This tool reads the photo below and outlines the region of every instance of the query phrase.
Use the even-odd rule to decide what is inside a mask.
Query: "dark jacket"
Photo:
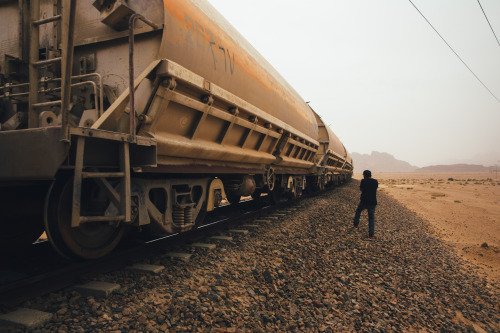
[[[378,186],[378,182],[376,179],[370,178],[366,178],[368,179],[362,179],[361,181],[360,188],[362,192],[361,197],[361,203],[365,204],[366,205],[377,205],[376,193],[377,191]]]

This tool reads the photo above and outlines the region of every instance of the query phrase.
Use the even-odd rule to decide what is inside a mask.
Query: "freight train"
[[[259,197],[266,194],[273,201],[301,195],[305,191],[320,190],[329,184],[346,182],[351,178],[353,169],[351,156],[337,137],[317,114],[249,43],[205,0],[105,0],[87,1],[65,0],[0,0],[0,239],[2,255],[32,243],[45,231],[55,250],[65,257],[92,259],[104,256],[115,248],[127,230],[149,228],[156,232],[171,234],[197,228],[207,212],[214,210],[224,199],[235,205],[242,196]]]

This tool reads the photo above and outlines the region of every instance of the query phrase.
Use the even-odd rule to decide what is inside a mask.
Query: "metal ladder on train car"
[[[30,39],[29,52],[29,101],[28,124],[28,128],[37,128],[39,125],[39,114],[38,109],[44,107],[61,106],[61,112],[63,119],[63,123],[61,136],[64,141],[68,141],[67,114],[64,110],[68,107],[70,99],[70,90],[64,88],[66,87],[70,89],[71,79],[71,67],[73,59],[74,19],[75,14],[76,0],[61,0],[62,6],[60,14],[44,19],[40,18],[40,0],[31,0],[29,12]],[[40,67],[61,62],[61,99],[47,102],[39,102],[39,83]],[[59,21],[61,25],[60,29],[62,34],[61,43],[61,56],[40,60],[39,54],[40,42],[40,26]]]
[[[83,171],[85,150],[85,144],[86,136],[78,136],[77,143],[74,178],[73,189],[73,201],[71,227],[78,227],[81,223],[92,222],[118,222],[122,221],[127,222],[131,222],[131,194],[130,171],[130,145],[128,141],[116,142],[120,145],[119,154],[119,172]],[[84,179],[93,179],[104,192],[113,204],[118,208],[119,212],[116,216],[81,216],[82,184]],[[107,179],[117,178],[120,179],[119,192],[117,192]]]
[[[35,128],[39,126],[39,108],[60,105],[62,117],[61,140],[69,142],[70,136],[68,127],[69,105],[71,90],[71,68],[73,60],[74,27],[76,0],[61,0],[61,14],[42,19],[40,17],[40,0],[30,0],[30,42],[29,99],[28,128]],[[77,135],[76,144],[76,154],[73,183],[73,199],[71,223],[71,227],[78,227],[81,223],[92,222],[117,222],[122,221],[129,222],[131,218],[131,199],[129,142],[110,138],[120,146],[119,153],[119,172],[101,172],[88,170],[84,170],[86,134]],[[93,179],[119,211],[118,216],[81,216],[82,190],[83,179]],[[39,102],[40,67],[61,62],[61,99],[48,102]],[[40,60],[39,55],[40,26],[46,24],[60,21],[62,34],[61,43],[61,56]],[[114,178],[121,179],[118,193],[108,180]]]

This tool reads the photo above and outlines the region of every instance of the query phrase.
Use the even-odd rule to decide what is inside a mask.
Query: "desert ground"
[[[449,245],[481,275],[485,276],[492,282],[500,283],[500,179],[495,178],[495,173],[373,173],[373,177],[379,180],[380,190],[388,194],[425,219],[431,224],[436,235]],[[355,174],[355,178],[362,179],[361,174]]]

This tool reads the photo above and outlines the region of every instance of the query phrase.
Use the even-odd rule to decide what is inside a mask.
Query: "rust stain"
[[[209,66],[202,67],[198,61],[194,62],[178,54],[180,64],[190,69],[197,68],[209,74],[208,79],[228,90],[229,90],[269,113],[283,119],[289,111],[294,115],[287,123],[312,137],[317,129],[315,120],[304,101],[272,67],[251,46],[245,47],[248,43],[245,39],[240,39],[236,31],[229,26],[224,30],[225,22],[221,19],[209,17],[203,10],[190,1],[174,1],[164,0],[165,18],[170,17],[170,28],[167,23],[164,41],[182,50],[190,43],[203,43],[198,46],[203,48],[196,50],[196,46],[191,45],[191,52],[206,56],[205,64],[213,63],[214,67],[210,70]],[[165,54],[168,50],[163,50],[163,56],[168,58]],[[254,97],[253,101],[248,99]]]
[[[211,42],[210,36],[206,32],[207,30],[213,33],[220,41],[212,40],[219,45],[226,45],[228,49],[232,49],[235,55],[234,61],[247,75],[259,81],[260,83],[271,91],[273,87],[280,86],[273,76],[271,78],[269,72],[265,70],[242,47],[229,36],[213,21],[206,16],[198,7],[187,1],[181,2],[164,0],[165,9],[170,12],[171,16],[177,19],[181,25],[184,25],[186,29],[193,29],[197,33],[201,33],[207,43]],[[186,20],[184,15],[188,15],[193,21]],[[275,81],[275,84],[271,84],[271,81]],[[279,91],[277,92],[284,93]]]

